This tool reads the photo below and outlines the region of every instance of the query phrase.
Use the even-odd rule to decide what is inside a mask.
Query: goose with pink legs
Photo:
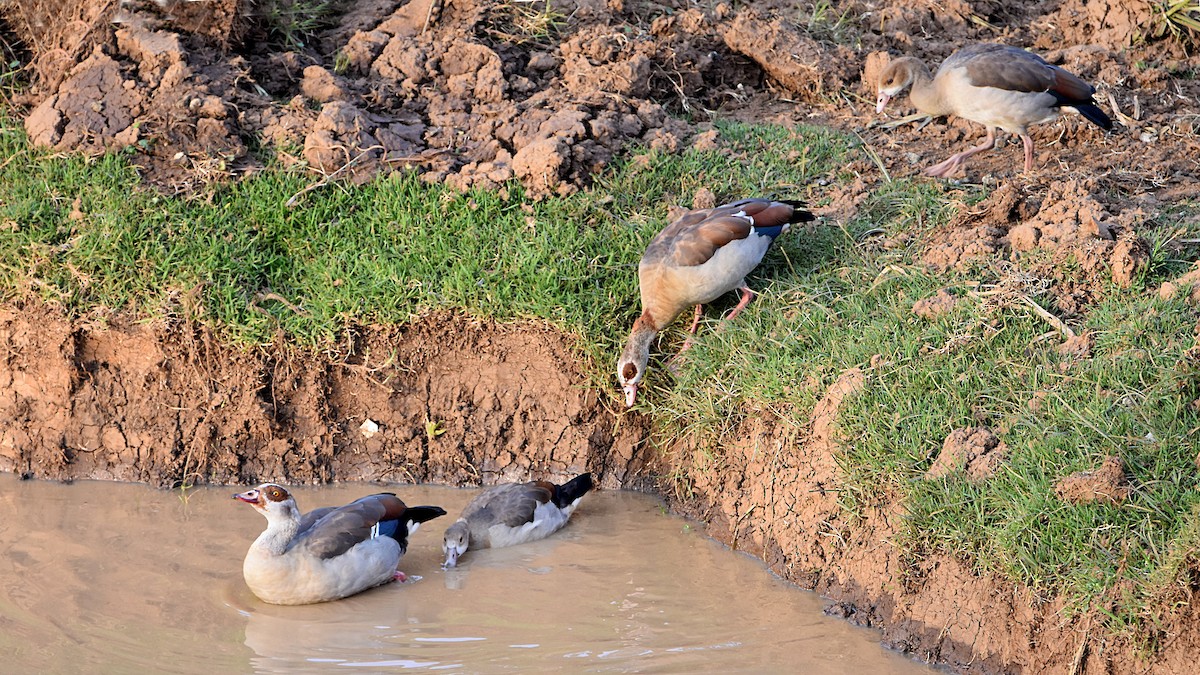
[[[247,503],[267,519],[267,528],[250,547],[243,564],[244,579],[253,593],[265,602],[283,605],[309,604],[343,598],[394,580],[404,581],[405,576],[397,570],[397,564],[407,550],[408,538],[422,523],[446,514],[443,508],[432,506],[407,507],[394,493],[382,493],[366,496],[344,506],[319,508],[302,515],[293,496],[282,486],[266,482],[253,489],[233,495],[234,499]]]
[[[913,57],[898,58],[888,64],[879,76],[876,112],[882,112],[892,99],[911,86],[910,101],[921,112],[934,118],[951,114],[985,125],[987,135],[983,143],[960,152],[925,170],[928,176],[947,177],[958,171],[970,156],[992,149],[995,144],[995,129],[999,128],[1019,136],[1024,145],[1024,172],[1033,171],[1034,143],[1027,130],[1030,125],[1052,121],[1064,110],[1076,111],[1089,121],[1106,130],[1112,129],[1112,122],[1093,100],[1095,88],[1075,75],[1026,50],[999,44],[975,44],[958,50],[944,61],[934,76],[923,62]]]
[[[733,290],[741,291],[740,301],[725,319],[734,319],[755,296],[745,281],[746,275],[759,265],[772,242],[796,223],[812,221],[815,217],[798,201],[749,198],[712,208],[689,211],[670,224],[654,237],[646,249],[638,268],[642,313],[635,321],[617,365],[617,375],[624,392],[627,407],[632,407],[645,379],[651,344],[656,336],[686,310],[694,306],[694,318],[687,338],[679,353],[683,353],[691,346],[691,336],[696,332],[702,312],[702,306]]]

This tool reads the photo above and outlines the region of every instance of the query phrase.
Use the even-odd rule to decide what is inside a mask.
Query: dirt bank
[[[1153,205],[1171,196],[1196,169],[1197,63],[1177,41],[1152,38],[1164,25],[1147,2],[1052,2],[849,0],[807,7],[769,1],[697,7],[685,2],[649,3],[621,0],[565,0],[553,3],[496,3],[473,0],[411,0],[322,5],[326,13],[301,24],[285,10],[299,1],[36,1],[9,6],[4,19],[27,53],[35,85],[17,101],[27,108],[26,128],[35,142],[62,150],[132,149],[148,180],[167,189],[188,190],[256,167],[255,145],[267,145],[318,173],[363,179],[380,170],[415,169],[429,180],[492,188],[515,177],[535,196],[577,190],[630,142],[674,151],[686,147],[719,115],[782,122],[816,120],[860,132],[893,176],[913,174],[980,135],[981,128],[959,120],[933,134],[908,125],[889,130],[874,128],[874,76],[890,55],[912,54],[934,65],[967,40],[1001,41],[1033,48],[1100,87],[1097,97],[1118,123],[1110,135],[1077,120],[1042,128],[1034,191],[1041,193],[1068,169],[1099,177],[1103,184],[1082,186],[1093,193],[1125,193],[1107,209],[1115,215],[1140,201]],[[1010,147],[974,159],[967,176],[985,180],[1014,175],[1019,153]],[[883,176],[865,155],[849,167],[870,183]]]
[[[595,391],[582,387],[574,353],[554,331],[532,326],[502,326],[450,316],[433,316],[403,330],[363,329],[333,358],[279,346],[247,354],[219,344],[209,330],[190,323],[156,327],[118,322],[110,327],[74,325],[52,309],[26,305],[0,311],[0,339],[8,350],[0,374],[1,470],[52,479],[90,478],[139,481],[165,486],[191,482],[252,483],[270,478],[295,483],[359,480],[477,484],[521,479],[531,474],[568,475],[590,468],[600,474],[604,486],[645,485],[645,421],[634,417],[618,425]]]

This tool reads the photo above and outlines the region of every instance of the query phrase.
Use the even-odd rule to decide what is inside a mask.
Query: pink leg
[[[954,155],[941,163],[926,169],[924,173],[929,176],[936,177],[946,177],[954,173],[970,157],[975,154],[992,149],[995,144],[994,128],[988,127],[986,140],[980,145]]]
[[[407,581],[407,576],[406,574],[398,570],[393,573],[393,579],[398,582],[403,583]]]
[[[688,336],[677,354],[670,359],[667,366],[674,372],[673,366],[675,362],[681,359],[684,354],[691,346],[693,342],[693,337],[697,331],[699,322],[702,315],[702,305],[695,305],[694,321],[688,331]]]
[[[698,328],[698,325],[702,315],[702,305],[697,304],[695,307],[694,318],[693,322],[691,326],[688,330],[689,334],[695,334]]]
[[[1032,171],[1033,167],[1033,153],[1034,145],[1030,136],[1026,135],[1021,136],[1023,142],[1025,155],[1025,172],[1027,173]]]
[[[740,301],[724,320],[730,320],[736,317],[751,301],[755,295],[753,291],[746,286],[742,286],[740,289],[742,293]]]
[[[685,340],[679,351],[671,360],[672,362],[676,360],[681,358],[688,349],[692,346],[693,340],[693,336],[689,335]]]

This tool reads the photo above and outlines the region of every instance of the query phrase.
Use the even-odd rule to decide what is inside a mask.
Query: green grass
[[[743,416],[768,412],[798,430],[807,426],[813,405],[846,368],[865,368],[867,385],[845,401],[838,421],[846,441],[837,459],[846,474],[841,501],[850,514],[885,500],[901,500],[907,515],[898,542],[910,561],[945,553],[1049,595],[1064,593],[1075,610],[1101,606],[1111,631],[1150,627],[1191,580],[1200,533],[1196,458],[1200,365],[1192,349],[1200,311],[1183,299],[1162,300],[1152,290],[1193,262],[1172,257],[1171,238],[1195,238],[1194,204],[1177,205],[1143,227],[1154,249],[1152,264],[1131,289],[1110,288],[1074,327],[1096,338],[1090,359],[1060,356],[1049,326],[1024,303],[972,297],[970,290],[1036,271],[1037,255],[1015,265],[981,264],[963,272],[933,274],[920,263],[918,243],[882,247],[881,240],[904,232],[912,243],[984,194],[919,179],[878,185],[848,222],[802,226],[779,242],[749,282],[761,295],[736,322],[718,323],[735,299],[732,295],[708,309],[695,345],[673,374],[663,361],[682,342],[683,321],[664,333],[656,347],[642,405],[668,436],[691,432],[716,444]],[[34,294],[78,317],[118,309],[154,318],[192,311],[230,341],[248,346],[272,342],[279,331],[312,350],[334,347],[348,325],[401,324],[440,308],[505,320],[547,321],[573,336],[592,383],[617,396],[611,367],[637,311],[636,264],[644,245],[665,224],[668,204],[689,204],[702,186],[723,199],[753,195],[823,199],[819,179],[836,180],[855,144],[843,135],[819,129],[721,125],[722,150],[671,155],[635,150],[579,194],[531,203],[518,188],[460,194],[400,173],[355,188],[328,186],[305,195],[293,209],[284,204],[309,183],[309,176],[273,167],[234,185],[215,187],[192,199],[167,198],[142,188],[125,155],[94,159],[52,157],[29,148],[15,120],[0,119],[0,293],[9,301]],[[930,481],[922,478],[950,430],[977,425],[992,427],[1009,448],[1008,462],[993,479],[976,484],[956,475]],[[1095,465],[1107,454],[1125,460],[1133,494],[1123,505],[1066,505],[1052,495],[1057,478]],[[915,317],[911,305],[945,286],[962,299],[954,311],[932,320]],[[1026,286],[1033,300],[1052,309],[1054,299]]]
[[[667,203],[688,203],[701,185],[724,197],[752,194],[803,196],[800,185],[814,170],[826,171],[843,147],[841,137],[816,129],[799,132],[728,125],[722,131],[739,152],[690,152],[677,156],[637,153],[601,179],[596,189],[571,197],[529,203],[516,185],[506,192],[458,192],[423,183],[414,174],[398,173],[350,191],[334,186],[304,196],[295,209],[284,206],[311,178],[276,168],[189,200],[164,197],[140,186],[135,170],[118,154],[95,159],[53,158],[29,149],[16,121],[4,118],[0,132],[0,156],[12,157],[0,170],[0,291],[9,299],[31,292],[78,315],[101,307],[163,317],[180,311],[180,298],[198,296],[203,318],[220,332],[243,344],[270,343],[279,329],[301,344],[321,349],[335,342],[348,324],[363,323],[397,324],[444,306],[491,318],[548,320],[576,337],[599,377],[608,380],[609,362],[636,313],[636,264],[642,248],[665,223]],[[787,148],[787,153],[763,154],[773,148]],[[80,217],[70,218],[77,199]]]
[[[335,25],[340,11],[347,5],[347,0],[263,0],[252,8],[253,14],[267,34],[269,40],[283,49],[301,50],[312,46],[316,36],[322,31]]]

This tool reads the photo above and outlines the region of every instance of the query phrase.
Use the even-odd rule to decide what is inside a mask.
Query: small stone
[[[379,424],[368,418],[360,425],[359,429],[364,438],[370,439],[378,433],[380,429]]]

